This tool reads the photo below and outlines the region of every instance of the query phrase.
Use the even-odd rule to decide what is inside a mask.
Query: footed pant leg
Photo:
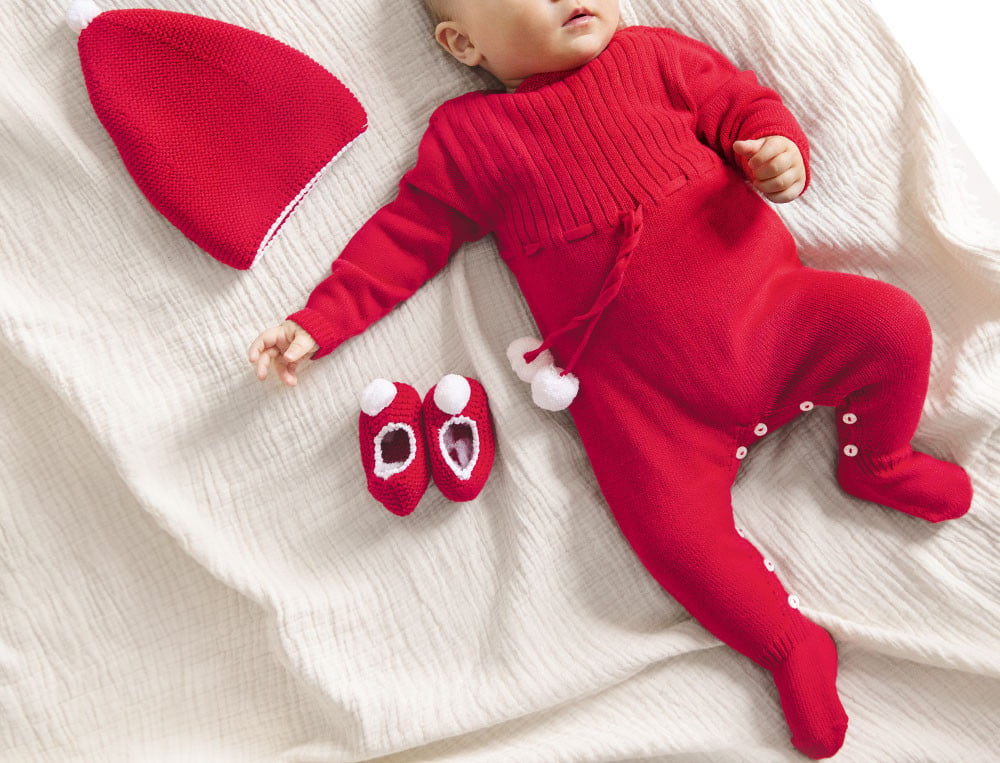
[[[658,434],[651,425],[628,444],[621,435],[590,443],[590,451],[603,492],[622,531],[648,572],[699,622],[722,641],[773,673],[794,746],[814,758],[831,756],[842,745],[848,720],[836,690],[837,651],[828,633],[799,612],[797,598],[790,595],[759,551],[735,529],[729,489],[736,474],[735,446],[720,433],[702,431],[696,424],[686,428],[675,421]]]
[[[923,309],[909,294],[887,283],[850,274],[802,268],[784,277],[793,294],[776,313],[775,322],[784,322],[783,337],[773,362],[784,369],[785,390],[781,392],[787,406],[806,400],[835,405],[839,447],[837,478],[843,489],[852,495],[935,522],[958,517],[969,511],[973,490],[968,474],[959,466],[916,451],[910,445],[920,418],[928,386],[932,341],[931,330]]]

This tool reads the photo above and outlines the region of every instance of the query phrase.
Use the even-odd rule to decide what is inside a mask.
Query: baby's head
[[[424,0],[436,21],[435,38],[444,49],[462,63],[486,69],[511,91],[524,79],[535,74],[574,69],[590,61],[602,52],[621,24],[619,0]],[[580,13],[584,18],[572,21]]]

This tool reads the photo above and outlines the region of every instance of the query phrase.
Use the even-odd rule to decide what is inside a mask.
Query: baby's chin
[[[602,45],[597,45],[563,52],[548,58],[537,59],[533,61],[529,71],[519,71],[515,74],[511,74],[508,79],[523,79],[540,74],[552,72],[567,71],[579,68],[597,57],[607,46],[607,41]],[[504,81],[503,77],[489,68],[481,64],[480,66],[494,76],[497,80]]]
[[[581,66],[600,55],[607,47],[610,41],[610,35],[592,35],[574,40],[565,57],[573,62],[571,65],[562,67],[566,69]]]
[[[543,73],[576,69],[590,62],[606,49],[607,42],[601,45],[579,46],[575,49],[569,50],[558,56],[554,56],[537,64],[537,73]]]

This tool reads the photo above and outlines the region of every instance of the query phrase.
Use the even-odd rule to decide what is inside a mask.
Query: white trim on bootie
[[[385,425],[374,439],[374,455],[375,459],[374,472],[376,476],[385,479],[406,469],[414,460],[416,453],[416,437],[412,428],[407,424],[399,422],[390,422]],[[409,454],[405,462],[395,462],[387,463],[383,461],[380,447],[382,439],[396,429],[407,432],[409,444]]]
[[[443,423],[438,432],[439,448],[444,460],[455,475],[462,480],[469,480],[479,457],[480,449],[478,429],[476,421],[466,416],[454,416]],[[472,439],[472,456],[464,468],[457,466],[455,461],[448,453],[445,441],[446,431],[456,424],[467,424],[471,427]]]

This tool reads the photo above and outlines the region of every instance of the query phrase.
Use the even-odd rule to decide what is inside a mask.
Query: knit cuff
[[[295,323],[308,333],[319,346],[310,359],[317,360],[333,351],[344,339],[341,334],[320,312],[312,308],[305,308],[287,316],[286,319]]]

